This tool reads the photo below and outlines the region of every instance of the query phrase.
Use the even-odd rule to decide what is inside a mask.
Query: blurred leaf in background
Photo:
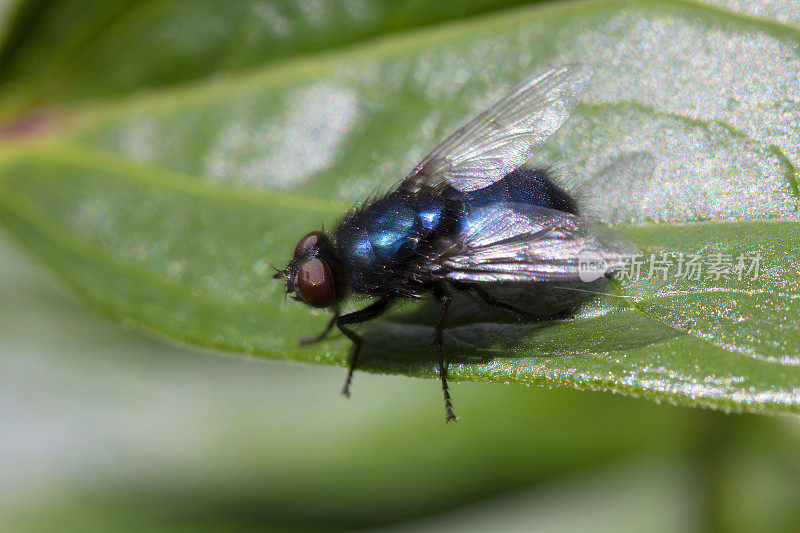
[[[796,7],[767,2],[539,2],[396,3],[365,0],[297,2],[23,2],[5,9],[5,36],[0,53],[0,114],[5,120],[0,167],[0,223],[83,296],[108,314],[192,344],[283,359],[342,364],[349,345],[337,336],[316,348],[296,349],[295,338],[320,328],[323,318],[283,300],[281,287],[269,280],[270,264],[283,261],[299,236],[323,223],[330,228],[349,205],[391,185],[443,135],[508,89],[552,65],[579,60],[597,72],[587,101],[541,154],[585,200],[587,212],[631,236],[645,252],[762,253],[764,274],[759,280],[627,282],[620,288],[636,305],[608,297],[591,302],[573,320],[545,327],[462,304],[446,340],[454,378],[609,389],[688,404],[757,411],[798,411],[798,359],[797,161],[800,96]],[[359,374],[350,403],[335,398],[343,375],[336,369],[285,366],[209,356],[141,337],[102,319],[52,288],[44,275],[6,240],[2,241],[0,333],[0,528],[174,530],[350,529],[378,526],[477,529],[483,524],[545,530],[773,530],[795,530],[800,489],[796,419],[745,417],[659,406],[604,394],[470,383],[457,386],[457,406],[465,423],[453,428],[441,424],[439,391],[431,383]],[[432,314],[424,307],[402,310],[368,330],[365,367],[386,372],[433,376],[429,347]]]

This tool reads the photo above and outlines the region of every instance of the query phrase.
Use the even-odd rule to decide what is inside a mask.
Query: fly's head
[[[328,237],[322,232],[314,231],[303,237],[298,243],[295,248],[293,257],[286,268],[276,273],[272,278],[285,280],[285,290],[288,295],[313,307],[320,308],[331,307],[343,298],[345,291],[345,286],[336,260],[333,246]]]

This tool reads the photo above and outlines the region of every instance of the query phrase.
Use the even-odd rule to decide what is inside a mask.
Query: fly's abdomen
[[[466,203],[474,209],[478,209],[501,203],[518,203],[539,206],[566,212],[577,215],[577,206],[573,198],[554,183],[550,175],[545,170],[534,170],[520,167],[488,187],[467,193]]]
[[[438,232],[444,222],[447,207],[444,200],[434,195],[405,196],[399,195],[389,195],[345,220],[337,230],[335,238],[339,257],[350,284],[356,292],[375,293],[393,293],[404,290],[397,284],[402,282],[405,265],[415,258],[430,237]]]
[[[496,218],[497,214],[506,210],[506,203],[523,204],[537,206],[577,215],[577,206],[575,200],[555,184],[546,171],[520,168],[487,187],[467,193],[464,202],[465,208],[460,219],[459,229],[461,235],[478,233],[482,227]]]

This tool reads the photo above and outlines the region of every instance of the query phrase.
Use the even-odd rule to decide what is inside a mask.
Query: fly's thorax
[[[409,286],[411,279],[409,266],[429,244],[430,239],[439,233],[448,220],[449,202],[438,194],[409,194],[395,193],[382,198],[354,213],[344,220],[334,234],[336,250],[349,284],[358,292],[369,294],[404,294],[412,290]]]

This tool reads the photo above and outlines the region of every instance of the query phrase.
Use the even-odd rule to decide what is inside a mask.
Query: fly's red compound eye
[[[333,303],[334,297],[334,292],[330,272],[327,266],[321,259],[314,257],[303,263],[297,270],[296,286],[297,292],[306,304],[319,308],[329,306]]]
[[[294,253],[294,257],[295,259],[301,256],[306,252],[312,247],[318,244],[322,238],[322,233],[318,231],[315,231],[308,234],[301,239],[296,246]]]

